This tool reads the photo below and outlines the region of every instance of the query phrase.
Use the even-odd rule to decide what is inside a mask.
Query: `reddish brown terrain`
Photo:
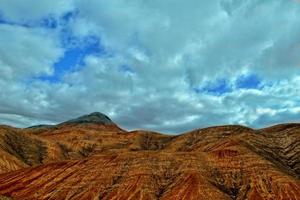
[[[170,200],[184,199],[189,200],[222,200],[257,200],[270,199],[295,200],[300,199],[300,124],[286,124],[258,130],[254,130],[243,126],[223,126],[201,129],[174,136],[145,131],[136,131],[128,132],[120,128],[107,117],[100,113],[94,113],[54,126],[38,126],[25,129],[19,129],[6,126],[0,126],[0,199],[32,200],[47,199],[59,200],[64,199],[96,199],[117,200],[138,199],[149,200],[153,199]]]

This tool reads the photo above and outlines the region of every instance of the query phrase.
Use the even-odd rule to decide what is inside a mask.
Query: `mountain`
[[[300,124],[284,124],[257,130],[241,126],[222,126],[199,129],[178,135],[166,135],[159,133],[147,131],[127,131],[120,128],[115,123],[102,113],[94,113],[52,126],[37,126],[24,129],[20,129],[7,126],[0,126],[0,199],[83,199],[159,199],[170,200],[184,199],[188,200],[199,199],[220,199],[249,200],[278,199],[295,200],[300,199]]]
[[[78,118],[67,121],[61,124],[80,124],[89,123],[105,125],[110,125],[114,124],[109,117],[99,112],[95,112],[90,114],[82,116]]]

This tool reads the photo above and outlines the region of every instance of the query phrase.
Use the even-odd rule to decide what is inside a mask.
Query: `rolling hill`
[[[195,199],[253,200],[270,199],[295,200],[300,199],[300,124],[283,124],[257,130],[241,126],[233,125],[222,126],[199,129],[178,135],[169,135],[148,131],[127,131],[122,129],[102,113],[92,113],[54,126],[42,125],[22,129],[6,126],[0,126],[0,194],[2,199],[20,199],[24,200],[45,199],[105,199],[110,200],[133,199],[191,200]]]

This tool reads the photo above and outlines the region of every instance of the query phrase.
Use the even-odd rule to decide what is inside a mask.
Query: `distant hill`
[[[175,200],[180,199],[245,200],[278,199],[295,200],[300,199],[300,124],[284,124],[257,130],[241,126],[219,126],[195,130],[179,135],[167,135],[146,131],[127,131],[122,129],[104,114],[96,112],[56,125],[43,125],[20,129],[7,126],[0,126],[0,199],[20,199],[24,200],[55,199],[145,199],[156,199]]]

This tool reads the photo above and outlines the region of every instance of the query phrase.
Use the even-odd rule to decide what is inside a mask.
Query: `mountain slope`
[[[0,153],[5,153],[6,157],[0,157],[0,163],[12,163],[16,162],[15,167],[7,167],[0,176],[0,195],[17,199],[173,199],[247,199],[251,200],[268,199],[300,199],[299,163],[300,159],[299,143],[300,139],[300,124],[286,124],[259,130],[255,130],[240,126],[221,126],[195,130],[178,136],[174,136],[145,131],[136,131],[128,132],[121,129],[110,120],[103,124],[101,120],[109,120],[98,114],[92,114],[94,120],[86,121],[86,116],[51,127],[47,126],[24,129],[4,128],[0,130]],[[5,137],[9,137],[11,142],[6,142]],[[43,146],[43,150],[39,149],[39,145]]]

